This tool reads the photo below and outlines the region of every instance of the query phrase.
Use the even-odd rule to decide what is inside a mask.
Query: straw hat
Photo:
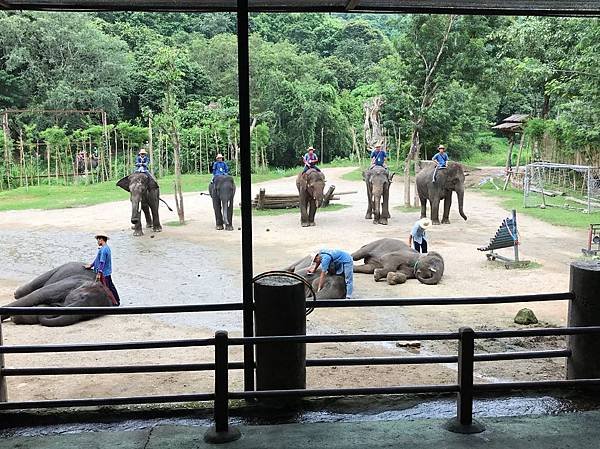
[[[418,223],[421,228],[425,229],[429,228],[432,224],[431,220],[428,218],[423,218],[419,220]]]
[[[104,238],[106,240],[110,239],[109,238],[107,233],[105,232],[98,232],[95,234],[95,238]]]
[[[139,154],[147,154],[147,152],[143,147],[141,150],[140,148]]]
[[[309,146],[307,149],[307,151],[313,150],[314,151],[315,150],[313,146]]]
[[[217,153],[216,159],[220,159],[218,158],[224,159],[224,156],[223,155],[219,153],[218,155]]]
[[[438,147],[438,151],[440,149],[445,149],[445,146],[440,144]]]

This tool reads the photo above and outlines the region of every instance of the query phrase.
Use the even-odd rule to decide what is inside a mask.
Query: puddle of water
[[[112,233],[109,242],[112,251],[114,272],[113,277],[124,306],[223,303],[239,302],[241,297],[241,273],[219,268],[222,264],[218,252],[198,245],[177,240],[158,234],[152,239],[147,235],[141,238],[133,238],[129,230]],[[2,263],[0,278],[25,283],[53,267],[71,261],[92,262],[96,253],[96,245],[89,232],[82,232],[51,229],[33,230],[3,230],[0,234],[0,260],[11,263]],[[204,327],[215,330],[225,328],[231,331],[241,331],[242,312],[211,312],[201,313],[154,315],[159,319],[175,324]],[[13,298],[1,298],[1,303],[9,303]]]

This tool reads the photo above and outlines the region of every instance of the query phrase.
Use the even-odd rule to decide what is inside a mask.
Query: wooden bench
[[[516,215],[516,210],[512,210],[512,217],[509,217],[503,220],[495,235],[486,246],[478,247],[478,251],[490,251],[486,255],[487,259],[493,261],[497,259],[505,263],[505,268],[517,267],[521,267],[529,265],[530,261],[523,261],[519,260],[519,254],[518,250],[519,242],[519,238]],[[511,259],[496,253],[494,250],[514,247],[514,259]]]

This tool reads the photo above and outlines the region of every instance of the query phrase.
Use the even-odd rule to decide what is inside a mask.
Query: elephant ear
[[[128,192],[130,191],[129,186],[130,182],[129,180],[129,176],[126,176],[119,180],[116,184],[119,187],[127,191]]]

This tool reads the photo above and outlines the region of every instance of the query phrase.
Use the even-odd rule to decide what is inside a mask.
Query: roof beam
[[[345,10],[348,11],[354,10],[358,5],[360,2],[360,0],[348,0],[345,6]]]

